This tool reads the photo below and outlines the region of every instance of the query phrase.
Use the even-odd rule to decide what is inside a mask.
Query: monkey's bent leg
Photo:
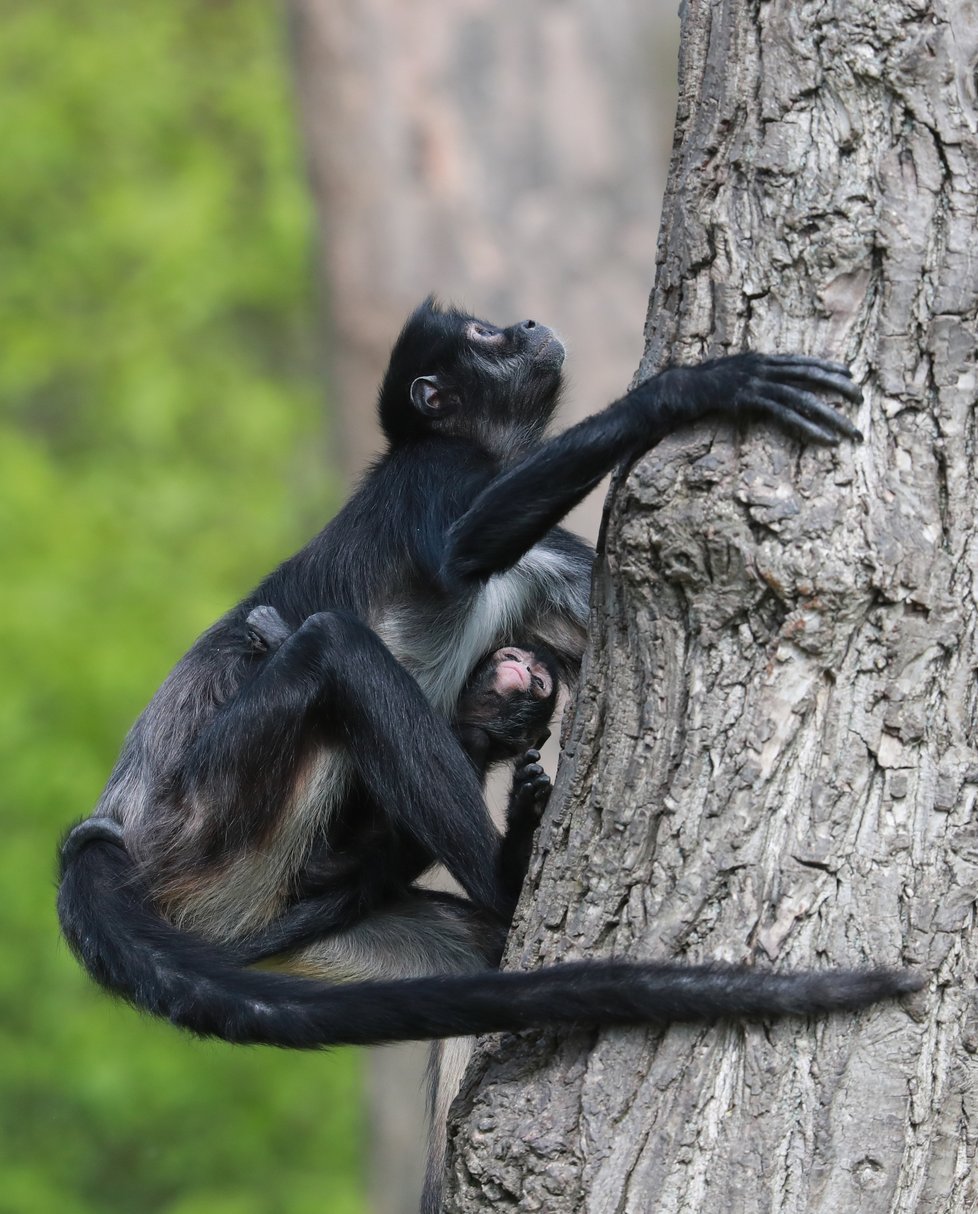
[[[435,921],[439,916],[455,921],[454,936],[459,934],[466,923],[487,964],[498,966],[506,936],[499,919],[479,913],[474,906],[453,895],[408,885],[423,869],[406,862],[400,870],[406,885],[399,890],[396,883],[367,888],[362,870],[353,872],[331,867],[310,882],[310,891],[268,923],[227,945],[242,964],[252,963],[282,954],[292,953],[332,935],[326,952],[338,945],[338,932],[381,910],[388,911],[397,904],[425,906],[424,915]],[[527,749],[514,770],[507,814],[507,828],[499,852],[498,875],[514,904],[518,899],[527,870],[533,840],[550,792],[552,782],[539,763],[539,750]],[[450,958],[445,959],[440,969],[451,970]],[[322,976],[330,976],[326,970],[316,970]],[[304,869],[304,880],[313,877]]]
[[[445,720],[435,713],[417,684],[370,628],[344,611],[313,614],[268,658],[257,675],[223,706],[196,744],[189,767],[196,786],[193,792],[207,800],[209,829],[220,840],[243,838],[257,845],[286,807],[310,796],[317,783],[316,764],[328,762],[329,747],[341,750],[373,803],[383,812],[392,830],[413,838],[431,859],[445,864],[475,903],[508,920],[514,901],[497,881],[499,838],[488,812],[477,775]]]
[[[341,725],[351,761],[373,801],[383,810],[392,829],[408,833],[433,860],[443,863],[477,906],[490,910],[508,922],[515,902],[498,880],[499,835],[488,812],[479,779],[448,723],[434,711],[418,685],[372,630],[352,615],[331,611],[322,618],[330,639],[324,659],[334,680],[331,689],[341,709]]]

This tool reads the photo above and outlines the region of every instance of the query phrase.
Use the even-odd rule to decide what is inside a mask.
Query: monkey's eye
[[[466,327],[466,336],[472,343],[485,347],[498,347],[505,343],[505,335],[503,331],[478,321],[472,321]]]
[[[534,685],[542,689],[545,687],[544,680],[538,675],[532,675],[531,678]]]

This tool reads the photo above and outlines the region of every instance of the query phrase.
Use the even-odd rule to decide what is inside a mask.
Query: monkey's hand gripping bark
[[[552,789],[550,777],[540,765],[540,751],[534,748],[526,751],[514,770],[507,814],[507,827],[499,858],[500,877],[506,888],[510,890],[515,900],[518,896],[526,875],[532,851],[534,837],[549,799]]]

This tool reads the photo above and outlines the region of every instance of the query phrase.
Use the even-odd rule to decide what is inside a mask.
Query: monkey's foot
[[[260,605],[251,611],[245,621],[249,641],[254,649],[260,652],[273,652],[291,635],[291,631],[275,608],[267,605]]]

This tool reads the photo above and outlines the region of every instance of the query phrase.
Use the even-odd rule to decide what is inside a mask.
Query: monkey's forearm
[[[581,422],[537,449],[522,462],[493,480],[451,530],[443,570],[447,583],[482,579],[512,566],[577,504],[613,467],[649,448],[680,427],[712,414],[737,418],[750,415],[771,419],[801,441],[834,446],[841,436],[860,438],[858,430],[842,415],[819,399],[813,392],[829,390],[855,401],[862,397],[843,366],[816,359],[742,354],[687,368],[671,367],[641,384],[604,411]]]

